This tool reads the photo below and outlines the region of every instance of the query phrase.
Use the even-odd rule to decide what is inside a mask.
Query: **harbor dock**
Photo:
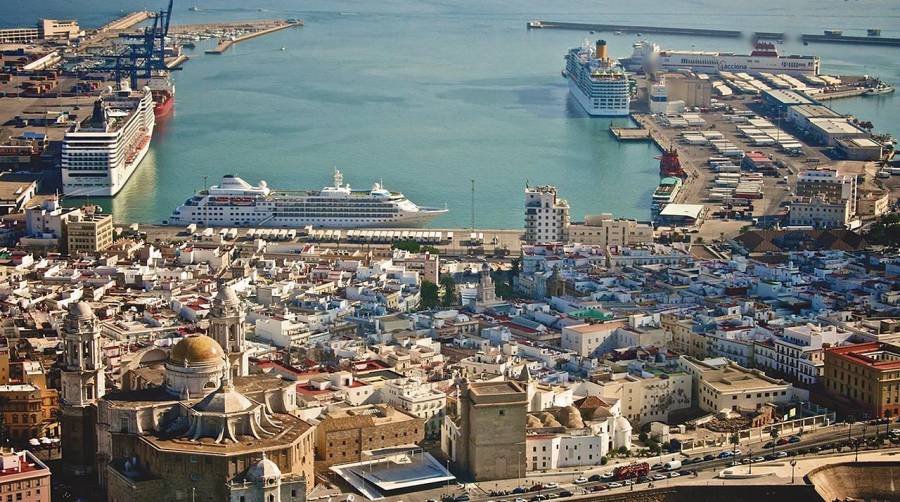
[[[770,32],[754,32],[752,37],[758,40],[784,40],[786,37],[786,33]]]
[[[613,32],[617,31],[625,33],[652,33],[676,35],[707,36],[737,38],[742,36],[741,31],[668,27],[622,25],[612,24],[601,24],[579,23],[547,21],[536,20],[527,23],[528,29],[559,29],[582,30]]]
[[[301,19],[293,22],[285,22],[269,28],[247,34],[233,39],[221,40],[219,44],[214,48],[205,51],[206,54],[222,54],[235,44],[254,38],[276,32],[285,29],[297,26],[303,26],[304,23]]]
[[[650,140],[650,134],[648,130],[641,127],[632,127],[626,128],[610,127],[609,132],[617,141],[629,141]]]
[[[803,34],[800,39],[804,42],[823,43],[840,43],[858,45],[900,46],[900,38],[893,38],[877,36],[856,36],[834,35]]]
[[[116,19],[98,29],[98,32],[124,30],[129,28],[152,17],[153,13],[149,11],[137,11]]]

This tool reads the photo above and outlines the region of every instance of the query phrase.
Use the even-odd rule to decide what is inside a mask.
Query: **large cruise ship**
[[[170,218],[164,223],[172,225],[184,225],[193,224],[213,226],[244,227],[273,227],[296,228],[308,226],[328,228],[401,227],[413,227],[420,226],[447,212],[446,208],[430,208],[420,207],[406,198],[402,193],[389,191],[378,182],[369,190],[352,190],[349,184],[343,184],[343,174],[338,170],[334,172],[334,185],[315,191],[277,191],[270,189],[263,180],[256,187],[233,175],[227,175],[222,178],[221,184],[199,192],[174,210]]]
[[[627,75],[618,62],[608,56],[605,40],[598,40],[593,48],[588,43],[579,48],[571,49],[566,56],[566,67],[563,73],[567,77],[570,93],[590,116],[628,116],[630,108],[631,85]]]
[[[73,125],[63,138],[61,164],[63,191],[66,196],[113,196],[119,192],[140,164],[149,149],[155,124],[154,103],[150,89],[146,87],[138,91],[125,90],[107,91],[95,102],[93,112],[89,117]]]
[[[756,43],[750,54],[739,54],[724,52],[684,50],[661,50],[654,44],[646,42],[635,43],[632,57],[626,59],[625,65],[630,68],[633,62],[638,62],[655,70],[673,70],[686,69],[696,73],[714,74],[721,71],[755,73],[765,72],[779,74],[816,76],[820,72],[820,59],[816,56],[791,55],[780,56],[774,43],[761,41]]]

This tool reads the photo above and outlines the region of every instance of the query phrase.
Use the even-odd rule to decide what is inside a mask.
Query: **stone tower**
[[[527,393],[521,383],[513,381],[483,382],[464,384],[459,398],[460,412],[460,438],[457,453],[457,463],[462,470],[460,474],[476,481],[483,481],[524,477],[526,468],[526,451],[525,435],[527,404]]]
[[[101,346],[100,325],[89,305],[82,302],[71,304],[62,329],[62,336],[65,347],[65,363],[61,373],[61,419],[63,464],[65,469],[75,475],[86,475],[95,471],[97,463],[97,435],[96,431],[97,415],[97,399],[105,394],[105,375],[101,355]]]
[[[246,348],[244,326],[244,313],[237,295],[231,285],[221,285],[210,309],[208,335],[220,345],[227,355],[233,377],[248,375],[249,358]]]

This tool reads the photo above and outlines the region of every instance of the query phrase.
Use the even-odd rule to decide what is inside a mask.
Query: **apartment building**
[[[785,328],[782,337],[773,337],[767,350],[757,347],[755,354],[755,363],[757,367],[773,370],[793,380],[808,385],[814,385],[824,372],[824,347],[845,345],[853,335],[851,332],[843,330],[831,325],[822,326],[810,324]]]
[[[95,253],[105,250],[112,244],[113,236],[113,220],[111,214],[86,214],[69,220],[67,224],[67,241],[69,254],[76,255],[83,253]]]
[[[382,393],[385,403],[416,417],[423,419],[425,424],[425,437],[430,438],[439,437],[446,404],[446,394],[433,388],[430,383],[414,378],[401,378],[387,381],[382,388]]]
[[[769,377],[759,370],[748,369],[722,358],[701,361],[690,357],[683,357],[680,361],[681,366],[690,374],[696,394],[697,403],[702,410],[714,413],[725,411],[750,411],[757,410],[769,403],[782,404],[795,400],[799,394],[790,383]]]
[[[632,219],[615,219],[612,214],[606,213],[598,215],[586,215],[584,222],[571,224],[569,230],[569,241],[586,245],[611,246],[630,246],[638,244],[648,244],[653,242],[653,229],[651,225],[638,222]]]
[[[0,474],[0,500],[12,502],[51,502],[51,471],[46,465],[30,452],[26,450],[18,452],[4,449],[0,454],[0,460],[2,467]]]
[[[545,186],[531,187],[525,186],[525,242],[529,244],[536,244],[558,242],[567,242],[570,224],[569,203],[564,199],[559,198],[555,186]]]

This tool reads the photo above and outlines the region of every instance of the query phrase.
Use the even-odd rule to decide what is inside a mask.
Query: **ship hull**
[[[165,117],[171,113],[175,100],[174,95],[164,101],[154,104],[154,114],[157,120],[158,119]]]
[[[596,108],[592,106],[590,98],[583,92],[573,80],[570,76],[567,80],[570,93],[586,113],[591,116],[604,117],[629,116],[629,108]]]
[[[305,218],[277,217],[263,218],[254,222],[239,223],[232,221],[204,221],[200,218],[177,218],[171,217],[165,223],[169,225],[180,226],[190,224],[224,226],[240,228],[303,228],[309,226],[316,228],[343,229],[374,228],[415,228],[424,226],[439,216],[445,214],[447,209],[422,211],[417,213],[405,215],[393,220],[348,218],[344,220],[340,220],[325,218]]]

